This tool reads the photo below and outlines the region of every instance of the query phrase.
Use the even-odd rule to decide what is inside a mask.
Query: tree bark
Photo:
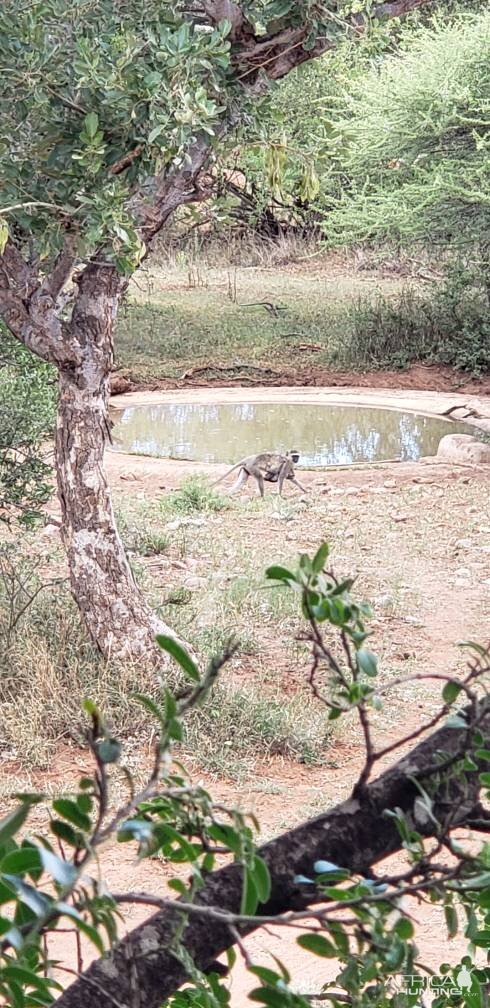
[[[124,282],[113,270],[94,266],[86,269],[81,277],[71,323],[71,343],[78,348],[80,364],[59,368],[59,404],[55,443],[58,490],[62,511],[62,538],[67,554],[72,591],[91,639],[106,658],[135,659],[163,657],[154,639],[158,632],[172,634],[171,630],[157,618],[146,603],[135,581],[116,526],[103,457],[109,434],[107,411],[109,392],[109,379],[113,358],[112,328],[117,306],[124,288]]]
[[[270,899],[258,912],[265,917],[305,908],[317,902],[312,886],[301,886],[295,881],[297,874],[311,877],[316,859],[327,860],[357,874],[365,874],[371,866],[401,848],[400,834],[385,810],[402,809],[411,827],[429,835],[437,828],[432,820],[422,824],[418,821],[415,800],[420,794],[415,781],[424,784],[441,766],[441,761],[460,758],[467,742],[467,729],[444,726],[420,743],[408,754],[353,797],[325,813],[285,833],[261,848],[259,852],[268,864],[272,883]],[[94,962],[56,1001],[57,1008],[86,1008],[87,997],[92,1008],[119,1008],[133,1004],[133,994],[137,991],[138,1003],[148,1008],[157,1008],[186,981],[186,969],[171,951],[172,939],[183,918],[176,899],[175,906],[155,913],[118,943],[105,957]],[[450,819],[451,828],[469,825],[483,813],[478,803],[480,784],[477,772],[461,773],[452,778],[450,768],[439,777],[437,789],[432,796],[434,818],[444,824]],[[236,935],[225,920],[213,919],[206,915],[191,914],[181,939],[198,968],[207,972],[217,957],[236,942]],[[232,864],[211,873],[195,901],[202,906],[235,914],[239,913],[242,887],[242,873],[240,865]],[[484,698],[479,711],[478,727],[484,738],[484,745],[490,746],[490,699]],[[240,935],[246,935],[261,925],[252,923],[239,926]]]

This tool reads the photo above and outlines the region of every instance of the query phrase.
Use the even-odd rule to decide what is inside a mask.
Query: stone
[[[60,527],[53,524],[49,523],[44,526],[40,534],[44,537],[55,537],[60,536]]]
[[[130,380],[122,376],[111,375],[110,380],[110,394],[113,395],[121,394],[127,392],[131,390],[131,384]]]
[[[455,545],[456,549],[470,549],[473,547],[473,543],[471,539],[461,539],[456,541]]]
[[[206,586],[207,582],[207,579],[196,575],[192,575],[184,579],[183,584],[184,587],[190,589],[197,589]]]
[[[439,444],[437,452],[437,458],[441,460],[461,464],[471,464],[475,465],[486,464],[490,464],[490,445],[482,442],[470,435],[462,434],[451,434],[443,437]]]

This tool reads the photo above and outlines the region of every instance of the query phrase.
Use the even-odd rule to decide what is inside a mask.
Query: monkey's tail
[[[211,487],[213,487],[227,478],[232,473],[237,469],[241,467],[243,463],[243,460],[237,463],[224,474],[211,484]]]

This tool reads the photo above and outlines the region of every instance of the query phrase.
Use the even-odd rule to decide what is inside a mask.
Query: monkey
[[[291,451],[284,454],[266,452],[244,458],[237,463],[213,484],[214,486],[223,480],[234,471],[239,470],[238,478],[228,493],[235,494],[247,481],[249,476],[253,476],[257,482],[260,495],[264,498],[264,481],[278,483],[278,492],[281,497],[285,479],[289,480],[303,492],[307,491],[294,476],[294,464],[299,460],[299,453]]]

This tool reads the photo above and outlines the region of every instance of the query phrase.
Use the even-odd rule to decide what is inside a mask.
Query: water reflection
[[[247,455],[263,450],[285,450],[295,447],[300,453],[300,466],[311,467],[392,459],[415,460],[422,455],[435,455],[440,439],[449,432],[468,432],[468,426],[419,415],[364,407],[293,404],[165,404],[129,407],[115,414],[114,447],[118,450],[161,457],[209,462],[234,462]]]

